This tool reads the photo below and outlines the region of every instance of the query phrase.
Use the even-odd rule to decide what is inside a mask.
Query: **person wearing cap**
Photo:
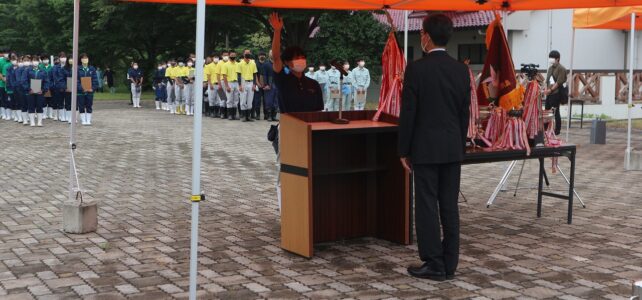
[[[128,71],[128,77],[130,81],[130,86],[133,102],[133,108],[141,108],[140,103],[142,91],[142,86],[144,77],[143,76],[143,71],[139,67],[138,62],[133,62],[132,68]]]
[[[266,52],[260,52],[258,57],[258,61],[255,61],[257,67],[256,84],[252,105],[251,116],[253,119],[260,120],[261,110],[261,106],[263,105],[264,116],[267,112],[265,107],[265,103],[264,96],[265,96],[263,88],[264,84],[261,77],[262,69],[266,61]]]
[[[250,53],[245,53],[243,59],[238,64],[238,72],[240,76],[241,84],[239,85],[240,99],[240,104],[241,110],[240,114],[241,118],[244,122],[252,121],[251,114],[255,89],[257,82],[257,76],[258,72],[256,64]]]
[[[240,100],[239,79],[240,75],[239,69],[239,65],[236,61],[236,52],[230,50],[229,61],[225,62],[220,70],[223,84],[227,100],[226,104],[227,110],[228,120],[237,120],[236,115],[236,111]]]
[[[278,108],[278,90],[274,80],[273,60],[272,51],[271,49],[268,54],[269,59],[265,61],[260,70],[261,76],[261,82],[265,100],[264,107],[265,111],[264,120],[271,121],[269,122],[277,121],[276,117]]]
[[[565,67],[560,64],[560,54],[558,50],[554,50],[549,53],[549,66],[546,77],[546,82],[547,88],[544,93],[546,95],[545,108],[547,111],[554,107],[555,126],[554,131],[557,136],[561,133],[561,121],[560,106],[564,100],[567,100],[568,94],[568,90],[566,86],[567,82],[567,71]]]
[[[370,85],[370,75],[369,70],[365,67],[365,63],[364,59],[357,59],[357,67],[352,70],[352,76],[354,83],[354,110],[363,110],[365,109],[367,90]]]

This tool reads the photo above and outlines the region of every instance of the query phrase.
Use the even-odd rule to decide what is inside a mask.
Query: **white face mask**
[[[23,62],[23,65],[26,66],[31,66],[31,62],[29,61],[25,62]]]
[[[292,68],[294,72],[299,72],[299,73],[304,71],[307,65],[307,60],[305,59],[296,59],[292,61],[293,68]]]
[[[163,66],[158,66],[158,70],[162,70],[163,68]]]
[[[192,62],[188,62],[187,65],[188,67],[192,67],[193,65],[193,63]]]
[[[318,69],[321,71],[325,71],[326,70],[325,66],[322,66]]]
[[[3,56],[6,58],[10,57],[9,56],[9,54],[5,53]]]
[[[134,65],[133,68],[134,69],[138,69],[138,65]]]
[[[229,60],[229,56],[223,56],[223,61],[227,62]]]
[[[13,60],[11,61],[12,65],[17,65],[17,61],[15,60]]]
[[[46,64],[49,64],[49,60],[47,59],[42,61],[44,62],[42,63]]]
[[[81,63],[85,65],[87,65],[89,61],[89,59],[87,58],[83,58],[82,60],[81,58]]]
[[[60,61],[62,64],[66,63],[67,59],[66,57],[62,57],[61,56]]]
[[[32,64],[32,66],[37,67],[39,65],[39,61],[33,61]]]
[[[23,67],[24,65],[24,63],[23,62],[19,62],[18,65],[19,67]]]
[[[179,62],[178,64],[181,68],[182,66],[183,68],[184,64],[183,62]]]
[[[360,62],[358,63],[359,67],[364,67],[365,66],[365,62]]]
[[[312,73],[314,72],[314,68],[308,68],[308,70],[311,74]]]
[[[218,63],[220,61],[219,58],[214,58],[213,61],[213,63]]]
[[[554,58],[549,58],[549,64],[551,65],[553,65],[558,61]]]

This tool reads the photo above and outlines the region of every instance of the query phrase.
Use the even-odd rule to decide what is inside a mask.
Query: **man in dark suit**
[[[467,66],[450,57],[444,49],[454,31],[452,21],[442,13],[425,17],[421,34],[421,46],[428,55],[408,65],[405,72],[399,127],[399,153],[405,169],[414,172],[416,205],[415,212],[417,239],[420,258],[424,263],[421,267],[409,267],[408,272],[412,276],[440,281],[453,278],[458,263],[459,247],[459,224],[458,197],[460,182],[461,165],[465,152],[470,100],[470,79]],[[442,241],[441,236],[440,219],[444,235]]]

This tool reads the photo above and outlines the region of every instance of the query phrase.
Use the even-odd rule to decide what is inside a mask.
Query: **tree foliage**
[[[140,3],[129,3],[111,0],[82,0],[81,7],[79,51],[89,54],[92,64],[103,67],[110,65],[117,75],[117,82],[122,82],[124,72],[132,61],[137,61],[150,77],[156,63],[163,59],[185,57],[194,52],[195,42],[195,6]],[[387,29],[376,21],[369,12],[357,12],[306,10],[279,10],[284,18],[285,26],[283,45],[300,45],[308,51],[311,63],[348,59],[353,63],[358,56],[367,60],[369,68],[376,74],[386,36]],[[7,48],[22,54],[36,54],[43,53],[55,55],[64,50],[70,57],[73,20],[73,0],[1,0],[0,8],[0,47]],[[270,47],[272,30],[266,18],[272,10],[243,7],[207,6],[206,15],[206,53],[219,52],[225,49],[267,51]]]

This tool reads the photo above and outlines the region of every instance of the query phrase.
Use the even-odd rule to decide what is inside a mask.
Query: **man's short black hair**
[[[453,31],[453,23],[451,19],[447,16],[443,14],[433,14],[435,15],[430,15],[424,18],[423,23],[423,30],[430,38],[436,46],[446,46],[451,38]]]
[[[262,51],[262,52],[259,53],[259,56],[267,56],[267,54],[266,53]]]
[[[552,50],[549,54],[549,58],[551,58],[560,59],[560,55],[559,51],[555,50]]]
[[[281,55],[281,60],[284,62],[288,62],[293,60],[294,58],[299,57],[306,57],[305,53],[302,48],[301,48],[297,46],[290,46],[285,49]]]

